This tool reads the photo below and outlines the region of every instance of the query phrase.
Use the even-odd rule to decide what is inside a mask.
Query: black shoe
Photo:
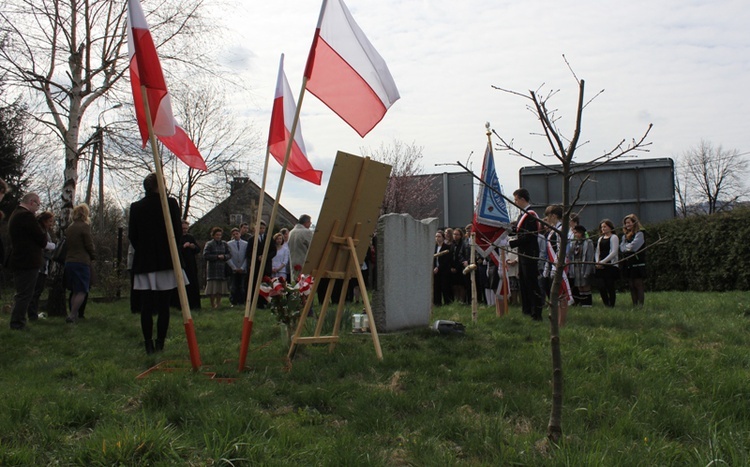
[[[66,318],[65,322],[69,324],[76,324],[76,320],[70,317],[66,317]]]
[[[154,341],[155,347],[155,352],[162,352],[164,349],[164,340],[162,339],[158,339]]]
[[[155,352],[154,343],[152,340],[146,340],[145,343],[145,349],[147,354],[152,354]]]

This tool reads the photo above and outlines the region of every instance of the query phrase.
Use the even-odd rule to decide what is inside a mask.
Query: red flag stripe
[[[128,21],[131,88],[133,93],[135,112],[144,148],[149,138],[147,122],[141,87],[145,87],[150,110],[153,132],[166,147],[191,168],[206,171],[207,167],[197,148],[183,129],[176,124],[173,114],[169,94],[158,56],[144,15],[139,0],[128,0]]]
[[[291,138],[291,129],[297,108],[283,70],[283,53],[281,58],[269,133],[268,147],[269,151],[278,162],[283,165],[288,142]],[[300,122],[297,123],[291,151],[287,165],[287,171],[300,178],[320,186],[322,179],[322,171],[315,170],[307,157]]]

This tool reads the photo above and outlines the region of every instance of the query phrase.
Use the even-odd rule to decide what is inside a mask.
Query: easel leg
[[[346,295],[346,288],[350,278],[350,274],[347,274],[344,280],[344,282],[337,307],[335,319],[333,328],[332,335],[338,337],[343,313],[345,307]],[[334,341],[329,344],[329,352],[333,352],[336,344]]]
[[[328,307],[330,303],[332,295],[335,285],[335,280],[329,278],[327,285],[326,293],[322,304],[321,305],[321,309],[315,331],[314,336],[317,337],[321,335],[322,330],[327,312]]]
[[[370,331],[375,349],[377,358],[382,361],[383,359],[383,355],[371,306],[365,283],[361,271],[356,254],[355,246],[352,238],[350,236],[347,240],[351,254],[351,259],[353,263],[359,286],[362,293],[362,297],[365,311],[368,317]]]

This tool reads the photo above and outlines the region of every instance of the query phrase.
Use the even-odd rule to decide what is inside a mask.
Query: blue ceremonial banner
[[[481,178],[483,182],[480,187],[477,201],[476,214],[476,222],[484,225],[508,228],[510,221],[505,200],[501,195],[501,190],[495,168],[493,152],[492,153],[491,143],[488,143],[484,159]]]
[[[502,262],[495,244],[500,238],[508,227],[510,222],[505,200],[501,195],[501,190],[495,169],[494,160],[490,141],[488,144],[484,159],[481,179],[482,183],[479,190],[473,222],[473,230],[475,234],[475,243],[479,254],[484,258],[488,257],[499,266]]]

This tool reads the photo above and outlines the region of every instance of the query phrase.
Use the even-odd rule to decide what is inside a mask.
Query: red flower
[[[293,269],[296,271],[301,271],[302,267],[300,264],[296,264]]]

